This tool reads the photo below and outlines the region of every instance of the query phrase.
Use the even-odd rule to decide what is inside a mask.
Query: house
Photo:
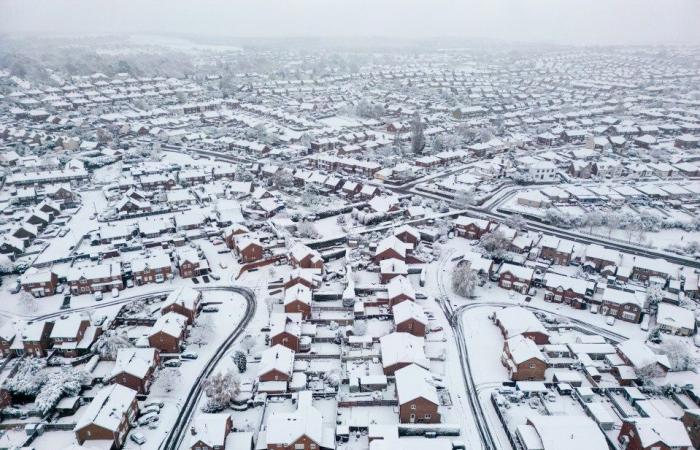
[[[293,286],[299,284],[303,285],[312,290],[318,288],[321,282],[320,271],[317,269],[292,269],[285,277],[283,286],[285,290],[289,289]]]
[[[242,263],[246,263],[258,261],[263,258],[263,246],[259,240],[249,237],[246,234],[235,239],[235,248]]]
[[[182,248],[178,248],[176,252],[177,256],[177,261],[180,277],[185,278],[190,278],[198,276],[201,274],[206,272],[209,268],[207,261],[199,256],[198,252],[194,249],[190,247],[184,247]]]
[[[172,265],[169,256],[162,252],[158,252],[149,256],[136,258],[131,261],[132,278],[137,286],[155,282],[160,283],[166,280],[172,278]]]
[[[527,417],[526,423],[516,426],[515,438],[522,450],[556,450],[560,449],[577,450],[609,450],[607,439],[594,420],[584,415],[544,415],[536,414]]]
[[[642,312],[645,302],[645,296],[643,292],[630,292],[617,289],[605,288],[602,294],[600,310],[601,314],[611,316],[624,321],[635,323],[640,323]]]
[[[95,339],[94,330],[87,331],[91,325],[89,319],[79,314],[73,314],[61,317],[54,322],[50,336],[51,346],[62,355],[68,357],[74,357],[78,355],[78,351],[77,346],[85,336],[93,340]]]
[[[51,341],[50,337],[53,327],[53,321],[39,322],[37,321],[27,325],[21,333],[22,348],[19,352],[29,356],[40,357],[45,357]]]
[[[300,350],[300,343],[302,332],[302,314],[298,313],[274,313],[270,315],[270,346],[282,345],[298,353]]]
[[[201,413],[194,418],[190,431],[191,432],[190,445],[190,450],[226,450],[226,440],[233,427],[232,419],[230,414],[222,413]]]
[[[141,394],[147,394],[153,381],[154,373],[160,362],[159,352],[153,348],[120,348],[117,353],[115,363],[109,376],[105,381],[107,383],[116,383],[129,388]]]
[[[590,266],[598,272],[602,271],[605,268],[611,266],[615,267],[618,266],[621,258],[619,252],[605,248],[596,244],[591,244],[586,249],[584,259],[585,264]]]
[[[150,329],[148,337],[149,346],[159,350],[161,353],[176,353],[180,352],[182,344],[186,336],[187,328],[187,318],[180,314],[173,312],[168,312],[157,319]]]
[[[509,290],[515,290],[523,294],[527,294],[529,290],[534,274],[534,270],[530,268],[504,263],[499,272],[499,279],[498,283],[499,287]]]
[[[405,243],[410,244],[414,248],[419,243],[421,238],[420,233],[417,229],[409,225],[404,225],[394,230],[393,234],[396,238]]]
[[[415,291],[410,281],[404,276],[397,276],[390,279],[387,286],[387,289],[389,305],[392,307],[406,300],[413,302],[415,301]]]
[[[585,298],[589,287],[589,282],[583,279],[566,276],[553,273],[548,273],[544,276],[543,285],[546,291],[544,297],[545,301],[557,303],[564,303],[579,309],[585,308]]]
[[[565,266],[570,264],[574,249],[574,243],[570,241],[562,239],[549,235],[545,235],[540,242],[540,258],[550,261],[555,264]]]
[[[466,216],[459,216],[453,221],[456,235],[468,239],[480,239],[485,234],[492,231],[497,228],[498,224],[492,221],[474,218]]]
[[[35,297],[41,297],[54,295],[58,284],[58,277],[54,272],[47,270],[38,271],[33,269],[29,269],[20,278],[21,289],[30,293]]]
[[[374,257],[375,262],[379,262],[391,258],[405,261],[408,245],[394,236],[389,236],[378,243]]]
[[[187,286],[183,286],[177,288],[170,292],[161,307],[161,314],[164,315],[173,312],[185,316],[189,325],[193,324],[197,314],[202,296],[201,292]]]
[[[429,371],[415,364],[411,364],[396,371],[395,376],[396,388],[399,406],[399,417],[400,423],[423,423],[427,424],[436,423],[440,423],[440,415],[438,411],[439,401],[437,391],[433,382],[433,377]]]
[[[686,409],[682,418],[681,419],[684,426],[688,434],[694,448],[700,448],[700,409],[696,408]]]
[[[516,335],[504,341],[503,352],[501,360],[508,371],[511,380],[515,381],[538,380],[545,380],[544,376],[547,365],[545,358],[533,340],[529,339],[522,335]]]
[[[618,344],[616,351],[619,356],[625,363],[633,367],[636,372],[643,372],[653,377],[660,377],[665,376],[670,367],[668,356],[661,354],[657,354],[643,342],[634,340],[628,340]]]
[[[385,284],[389,282],[394,278],[400,276],[404,277],[408,275],[408,269],[406,263],[402,260],[397,259],[393,258],[385,259],[379,262],[380,268],[380,283]]]
[[[81,445],[86,441],[95,440],[108,441],[112,442],[111,448],[121,448],[138,412],[138,407],[136,399],[137,391],[118,384],[112,384],[101,389],[84,411],[74,428],[77,440]]]
[[[513,306],[499,310],[494,313],[494,319],[495,323],[500,329],[503,336],[506,340],[516,336],[524,336],[539,345],[544,345],[549,343],[549,333],[536,316],[530,311],[517,306]]]
[[[304,320],[310,319],[311,313],[311,308],[312,292],[308,287],[302,284],[297,284],[286,290],[285,289],[284,308],[285,313],[301,313]]]
[[[260,438],[264,444],[267,450],[330,450],[335,449],[335,427],[325,425],[321,412],[313,406],[312,392],[308,391],[303,391],[298,394],[297,410],[293,412],[272,411],[268,418],[265,429]]]
[[[120,263],[116,262],[87,266],[74,266],[69,269],[67,276],[67,280],[72,294],[77,295],[88,293],[93,293],[99,291],[104,292],[108,292],[115,288],[120,290],[124,288],[122,278],[122,271]]]
[[[312,269],[319,269],[323,270],[324,266],[324,261],[318,251],[312,249],[305,245],[300,243],[295,243],[289,251],[289,261],[293,268]]]
[[[393,304],[392,311],[394,317],[395,331],[408,333],[415,336],[424,337],[426,333],[426,329],[428,321],[424,311],[422,307],[413,301],[404,301],[394,305]]]
[[[224,240],[228,248],[235,249],[235,240],[241,235],[249,233],[249,229],[243,225],[235,223],[225,228],[222,234]]]
[[[388,376],[393,375],[399,369],[407,366],[411,364],[416,364],[424,368],[429,368],[429,363],[425,355],[424,346],[424,338],[407,333],[401,332],[393,332],[380,338],[380,348],[382,359],[383,373]]]
[[[290,380],[292,375],[294,363],[294,351],[282,345],[277,344],[272,346],[261,353],[261,359],[258,372],[258,378],[260,382],[286,382]]]
[[[693,446],[682,421],[674,419],[662,417],[646,417],[644,418],[636,418],[624,419],[618,436],[618,440],[626,449],[639,450],[659,450],[663,449],[684,450],[690,450]]]
[[[663,302],[658,305],[656,317],[656,325],[663,331],[682,336],[689,336],[695,333],[696,320],[694,312],[689,309]]]

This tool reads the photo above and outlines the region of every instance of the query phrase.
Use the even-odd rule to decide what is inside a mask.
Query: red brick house
[[[148,338],[149,346],[158,350],[163,353],[179,353],[181,350],[181,346],[187,334],[187,318],[174,312],[170,312],[160,316],[151,328]]]
[[[275,345],[263,351],[261,355],[261,360],[259,365],[258,378],[260,382],[285,381],[289,381],[292,375],[294,362],[294,351],[282,345]]]
[[[122,272],[120,263],[113,262],[109,263],[96,265],[79,267],[73,267],[68,271],[67,280],[72,294],[76,295],[88,293],[93,293],[98,291],[105,292],[111,291],[114,288],[123,289]]]
[[[394,231],[393,235],[401,241],[405,243],[410,244],[414,248],[419,243],[421,239],[420,232],[415,228],[408,225],[404,225],[395,230]]]
[[[276,313],[271,315],[270,320],[270,346],[282,345],[298,353],[300,350],[301,328],[302,316],[300,313]]]
[[[297,243],[289,250],[289,261],[293,268],[314,269],[318,269],[323,270],[324,266],[324,261],[318,251],[314,250],[303,244]]]
[[[46,321],[48,322],[34,322],[28,325],[22,332],[22,337],[23,351],[25,355],[39,357],[45,357],[50,344],[50,337],[53,327],[53,322]]]
[[[618,440],[627,450],[690,450],[693,446],[684,426],[683,422],[675,419],[662,417],[648,417],[646,418],[638,418],[623,420],[622,426],[618,435]]]
[[[78,355],[77,345],[85,337],[90,325],[90,320],[78,314],[73,314],[66,317],[61,317],[55,321],[50,335],[50,339],[52,347],[65,357],[74,357]],[[94,333],[91,335],[94,337]]]
[[[527,338],[521,335],[517,335],[505,341],[501,360],[509,373],[511,380],[515,381],[544,380],[547,364],[544,357],[533,340]]]
[[[392,307],[396,332],[405,332],[415,336],[424,337],[426,333],[426,329],[428,321],[422,307],[413,301],[405,301],[397,304]]]
[[[224,413],[208,414],[204,413],[198,415],[194,420],[191,427],[190,450],[225,450],[226,446],[226,440],[233,427],[232,419],[230,414]]]
[[[551,236],[544,236],[540,243],[540,258],[550,261],[555,264],[560,265],[569,265],[573,256],[574,246],[573,242],[568,241]]]
[[[121,448],[131,427],[138,413],[138,406],[136,398],[137,392],[119,384],[113,384],[103,388],[97,393],[92,401],[84,410],[74,429],[77,441],[82,445],[85,441],[96,440],[103,440],[112,441],[112,448]]]
[[[201,292],[195,290],[187,286],[183,286],[175,289],[170,293],[161,307],[161,314],[165,315],[166,314],[172,312],[185,316],[189,325],[193,324],[198,312],[199,307],[202,295]]]
[[[534,273],[533,269],[521,266],[517,266],[509,263],[504,263],[500,270],[498,283],[499,287],[509,290],[515,290],[525,295],[529,291]]]
[[[50,296],[55,294],[58,283],[58,276],[51,271],[47,270],[43,271],[28,271],[23,274],[20,279],[21,286],[24,291],[32,294],[33,296],[38,297]]]
[[[579,309],[585,308],[586,303],[585,299],[588,288],[588,281],[582,279],[570,277],[552,273],[548,273],[544,278],[543,283],[545,290],[544,300],[550,302],[567,304]]]
[[[285,291],[284,308],[285,313],[301,313],[304,320],[310,319],[311,314],[311,308],[312,294],[310,289],[302,284],[298,284]]]
[[[228,248],[232,249],[236,249],[235,241],[242,235],[249,233],[248,228],[242,225],[238,224],[233,224],[225,229],[222,234],[222,236]]]
[[[236,240],[235,248],[241,262],[245,263],[254,262],[262,259],[264,249],[261,243],[257,240],[244,235]]]
[[[397,276],[390,280],[387,286],[387,292],[389,305],[393,307],[407,300],[413,302],[415,301],[415,291],[410,281],[405,276]]]
[[[399,417],[400,423],[422,423],[426,424],[439,423],[441,417],[438,411],[439,400],[436,388],[432,382],[433,378],[430,372],[414,363],[395,371],[396,388],[399,406]]]
[[[491,221],[464,216],[460,216],[454,220],[455,232],[457,236],[469,239],[480,239],[485,234],[494,230],[499,225]]]
[[[147,257],[134,259],[131,263],[132,275],[135,284],[140,286],[145,284],[157,282],[162,282],[172,277],[172,265],[169,256],[164,253],[158,253]]]
[[[114,366],[110,375],[105,381],[107,383],[116,383],[127,387],[136,391],[140,394],[147,394],[153,381],[155,370],[160,366],[160,356],[158,350],[151,348],[123,348],[118,350]]]

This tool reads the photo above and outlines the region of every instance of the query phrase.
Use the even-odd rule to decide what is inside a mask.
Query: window
[[[535,368],[535,364],[533,363],[531,363],[527,366],[531,369],[534,369]]]
[[[430,420],[431,418],[431,414],[425,414],[424,417],[426,420]]]
[[[415,404],[411,404],[411,405],[410,409],[412,410],[416,410],[416,406]]]

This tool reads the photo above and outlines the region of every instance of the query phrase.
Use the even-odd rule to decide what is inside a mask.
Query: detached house
[[[500,270],[498,284],[502,289],[515,290],[523,294],[527,294],[530,288],[530,287],[534,273],[533,269],[521,266],[517,266],[509,263],[504,263]]]
[[[85,409],[74,429],[77,441],[81,444],[91,440],[112,441],[111,448],[121,448],[138,412],[138,407],[136,399],[137,391],[118,384],[113,384],[103,388],[97,393],[92,401]]]
[[[118,350],[115,363],[109,376],[105,381],[108,383],[116,383],[127,387],[136,391],[140,394],[147,394],[153,381],[154,373],[160,362],[160,357],[158,351],[152,348],[122,348]]]
[[[427,370],[414,364],[411,364],[400,369],[395,372],[396,388],[399,406],[399,419],[401,423],[440,423],[440,415],[438,412],[439,400],[433,380],[432,374]]]
[[[30,293],[35,297],[41,297],[54,295],[58,284],[58,276],[50,270],[38,271],[27,270],[20,278],[21,289]]]
[[[197,315],[202,295],[201,292],[187,286],[183,286],[177,288],[170,293],[161,307],[161,314],[165,315],[171,312],[179,314],[186,317],[188,325],[192,325]]]
[[[168,312],[157,319],[157,320],[151,328],[148,338],[149,346],[158,350],[163,353],[179,353],[183,342],[186,336],[187,328],[187,317],[174,312]]]

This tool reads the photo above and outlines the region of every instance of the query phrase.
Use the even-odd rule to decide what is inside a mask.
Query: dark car
[[[67,294],[68,295],[65,295],[61,306],[60,309],[69,309],[70,307],[71,299],[71,295]]]

